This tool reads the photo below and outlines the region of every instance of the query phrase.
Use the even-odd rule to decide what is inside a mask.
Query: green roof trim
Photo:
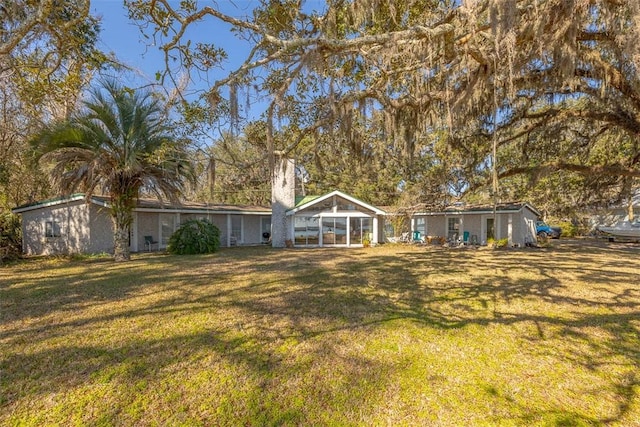
[[[31,203],[24,204],[16,207],[11,210],[15,211],[19,211],[25,209],[36,209],[40,207],[45,207],[54,204],[62,203],[80,199],[85,197],[85,193],[74,193],[72,194],[66,195],[48,199]]]
[[[322,196],[314,195],[311,195],[307,196],[296,196],[295,203],[295,207],[297,207],[305,204],[317,199],[321,197]]]

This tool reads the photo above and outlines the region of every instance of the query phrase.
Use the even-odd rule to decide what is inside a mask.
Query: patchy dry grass
[[[356,250],[274,250],[267,248],[233,248],[211,256],[140,255],[127,265],[104,260],[32,260],[0,268],[0,369],[0,425],[18,425],[640,425],[640,247],[604,243],[562,241],[545,250],[449,250],[411,246],[389,246]]]

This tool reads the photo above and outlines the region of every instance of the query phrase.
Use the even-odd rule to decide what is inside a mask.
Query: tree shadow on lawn
[[[203,422],[226,425],[303,425],[316,424],[327,416],[337,422],[349,423],[355,420],[354,415],[363,404],[383,404],[377,388],[393,369],[390,365],[353,353],[340,350],[349,344],[339,340],[317,343],[305,353],[293,358],[279,346],[274,346],[271,339],[242,331],[211,328],[201,332],[158,339],[134,339],[123,345],[67,345],[26,353],[7,352],[0,361],[2,395],[0,406],[9,420],[35,421],[39,423],[65,423],[79,414],[92,413],[108,424],[165,424]],[[22,399],[27,399],[28,413],[12,413],[14,404],[19,404]],[[53,409],[59,413],[62,406],[70,418],[48,418]],[[55,409],[40,404],[55,401]],[[141,394],[145,403],[136,402]],[[102,394],[91,396],[98,389]],[[87,418],[90,424],[96,419]],[[332,362],[340,359],[338,366]]]
[[[640,366],[639,313],[637,309],[640,295],[634,287],[640,266],[621,261],[598,265],[599,254],[584,253],[577,264],[572,254],[560,253],[551,258],[547,254],[499,253],[478,260],[470,254],[445,252],[425,253],[412,251],[396,256],[373,257],[366,263],[357,262],[357,257],[343,254],[333,269],[324,270],[318,266],[297,278],[304,287],[272,298],[258,298],[250,305],[237,301],[245,310],[274,313],[289,318],[298,337],[311,337],[344,329],[365,328],[400,319],[408,319],[430,327],[455,329],[473,326],[534,324],[538,335],[520,337],[535,348],[536,341],[550,339],[566,340],[568,348],[564,353],[552,355],[591,371],[606,372],[608,367],[623,364],[629,372],[622,376],[637,378]],[[601,417],[598,422],[611,422],[623,419],[636,395],[638,380],[613,379],[608,388],[620,399],[617,415]],[[593,296],[589,290],[583,292],[573,284],[572,275],[598,291]],[[308,327],[304,320],[309,317],[331,319],[318,327]],[[513,269],[532,271],[531,279],[513,274]],[[470,277],[455,275],[477,269],[484,273]],[[431,282],[422,278],[431,274],[443,276],[440,281]],[[555,410],[534,416],[557,417]],[[568,417],[577,422],[581,418],[573,413],[566,413]],[[530,307],[518,307],[523,303],[531,302]],[[591,418],[585,416],[583,421],[590,422]],[[528,311],[539,306],[540,311]],[[504,267],[508,260],[512,267]]]
[[[204,322],[201,331],[155,339],[137,337],[120,346],[91,344],[56,346],[31,352],[7,352],[2,361],[2,388],[8,391],[3,406],[22,400],[26,389],[33,400],[98,381],[129,386],[140,376],[152,386],[165,378],[161,371],[177,370],[183,360],[195,363],[211,354],[245,369],[248,383],[245,395],[237,396],[224,411],[237,411],[244,405],[246,423],[261,420],[268,424],[311,422],[309,402],[298,403],[284,384],[310,378],[302,373],[313,371],[316,358],[324,360],[313,384],[302,384],[301,389],[314,404],[332,409],[334,417],[347,408],[361,408],[362,414],[383,401],[385,385],[398,367],[344,350],[354,343],[341,341],[340,331],[368,331],[390,322],[408,320],[428,328],[455,330],[471,326],[533,324],[542,332],[537,336],[520,336],[535,346],[536,340],[547,339],[545,329],[576,343],[575,350],[561,356],[592,370],[605,369],[612,359],[621,358],[636,372],[640,366],[637,300],[632,272],[617,271],[626,262],[608,264],[605,271],[589,266],[597,262],[598,254],[583,253],[578,267],[570,254],[517,251],[473,255],[472,251],[409,251],[391,255],[377,255],[375,251],[250,251],[239,258],[235,253],[218,258],[162,257],[144,260],[150,265],[136,269],[136,280],[127,278],[128,270],[116,268],[97,272],[86,266],[74,287],[73,274],[45,286],[48,291],[29,302],[31,284],[8,291],[15,304],[26,302],[24,315],[17,314],[18,307],[10,307],[9,320],[24,320],[54,312],[62,312],[134,297],[157,284],[158,298],[149,306],[124,309],[78,320],[59,321],[25,330],[3,331],[0,339],[34,337],[45,340],[100,323],[143,316],[188,316],[193,312],[227,310],[238,318],[226,325]],[[636,398],[637,380],[616,382],[612,379],[611,388],[621,401],[617,416],[600,417],[597,422],[611,422],[622,419]],[[594,298],[579,295],[557,272],[558,267],[608,289],[608,295]],[[509,311],[513,304],[528,300],[541,301],[551,307],[550,312]],[[505,266],[507,262],[534,274],[524,279]],[[605,280],[613,274],[626,285],[611,289]],[[597,339],[583,328],[597,328],[607,335]],[[534,421],[543,416],[533,408],[523,410]],[[557,421],[566,416],[578,421],[579,415],[558,411]],[[292,359],[289,353],[299,345],[307,349]],[[123,402],[109,416],[119,419]],[[171,292],[161,285],[170,277]],[[341,396],[338,400],[322,396],[333,393]],[[342,362],[334,367],[329,360],[333,358]],[[373,383],[380,391],[367,389]],[[338,377],[336,384],[326,378]]]

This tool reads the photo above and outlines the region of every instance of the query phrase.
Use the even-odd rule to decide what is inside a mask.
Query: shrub
[[[569,221],[561,221],[558,225],[561,229],[562,230],[561,235],[561,237],[575,237],[578,233],[578,227],[571,222]]]
[[[21,223],[19,217],[9,212],[4,211],[0,213],[0,261],[7,259],[16,259],[21,255],[22,249],[22,242]]]
[[[218,250],[220,246],[220,232],[218,228],[207,220],[189,220],[182,224],[171,236],[168,243],[168,252],[181,255],[186,254],[199,254],[212,253]]]
[[[496,240],[493,238],[489,238],[487,241],[487,245],[492,248],[500,248],[507,247],[508,243],[508,239],[506,238]]]

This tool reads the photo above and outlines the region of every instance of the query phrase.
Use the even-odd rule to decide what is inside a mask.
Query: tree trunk
[[[130,261],[130,248],[129,239],[130,229],[133,219],[131,201],[121,198],[112,198],[112,216],[114,228],[114,260],[117,262],[126,261]]]

